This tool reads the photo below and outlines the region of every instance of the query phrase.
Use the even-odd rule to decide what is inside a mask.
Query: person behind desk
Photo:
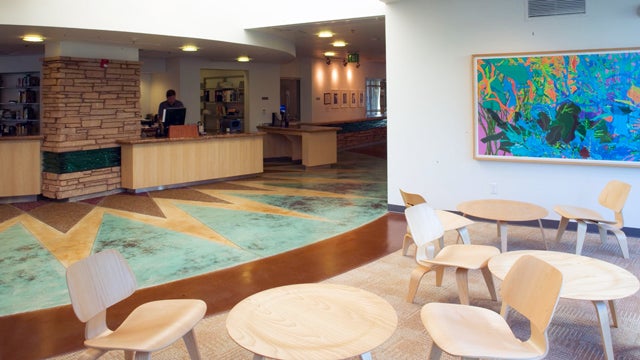
[[[166,100],[161,102],[159,105],[157,116],[158,118],[158,124],[160,128],[161,133],[164,134],[164,120],[163,118],[164,110],[168,108],[183,108],[184,104],[180,101],[176,99],[176,93],[174,89],[169,89],[166,93]]]
[[[176,94],[175,90],[171,89],[169,89],[166,93],[166,100],[164,101],[159,104],[158,113],[159,119],[162,123],[163,119],[162,118],[164,110],[168,108],[183,108],[184,106],[182,102],[176,99]]]

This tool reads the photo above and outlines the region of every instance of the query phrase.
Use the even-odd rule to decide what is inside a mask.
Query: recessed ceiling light
[[[340,41],[336,41],[331,44],[335,47],[344,47],[346,46],[346,42],[345,41],[339,40]]]
[[[326,51],[328,52],[324,52],[324,56],[331,57],[335,56],[335,52],[333,51]]]
[[[181,50],[187,52],[195,52],[199,50],[199,48],[197,46],[193,45],[185,45],[181,47]]]
[[[32,42],[43,42],[44,40],[44,38],[40,35],[32,34],[28,34],[30,35],[25,35],[22,37],[23,41]]]
[[[251,59],[247,56],[239,56],[236,60],[239,62],[249,62]]]
[[[318,37],[323,38],[328,38],[333,37],[334,34],[330,31],[320,31],[317,35]]]

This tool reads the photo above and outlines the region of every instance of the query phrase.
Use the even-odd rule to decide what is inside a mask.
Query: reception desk
[[[337,161],[337,137],[336,132],[341,128],[335,127],[304,125],[285,128],[281,127],[263,126],[257,126],[258,129],[266,134],[264,141],[264,155],[265,159],[289,157],[292,161],[300,161],[306,167],[335,164]]]
[[[4,136],[0,138],[0,163],[4,169],[0,173],[0,197],[13,197],[34,196],[41,193],[42,164],[41,145],[44,136]]]
[[[243,133],[241,134],[208,135],[195,138],[146,138],[116,141],[121,145],[121,186],[126,189],[137,191],[182,185],[199,182],[263,173],[263,133]]]

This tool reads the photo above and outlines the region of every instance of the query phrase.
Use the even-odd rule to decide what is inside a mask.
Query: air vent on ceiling
[[[560,15],[581,14],[586,14],[586,0],[527,0],[527,12],[528,18]]]

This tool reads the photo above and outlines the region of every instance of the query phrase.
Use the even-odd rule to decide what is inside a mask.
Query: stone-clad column
[[[42,114],[41,119],[41,133],[44,137],[43,148],[43,170],[42,195],[49,198],[66,199],[120,189],[120,149],[115,140],[139,137],[140,131],[140,62],[57,56],[43,59],[41,87]]]

